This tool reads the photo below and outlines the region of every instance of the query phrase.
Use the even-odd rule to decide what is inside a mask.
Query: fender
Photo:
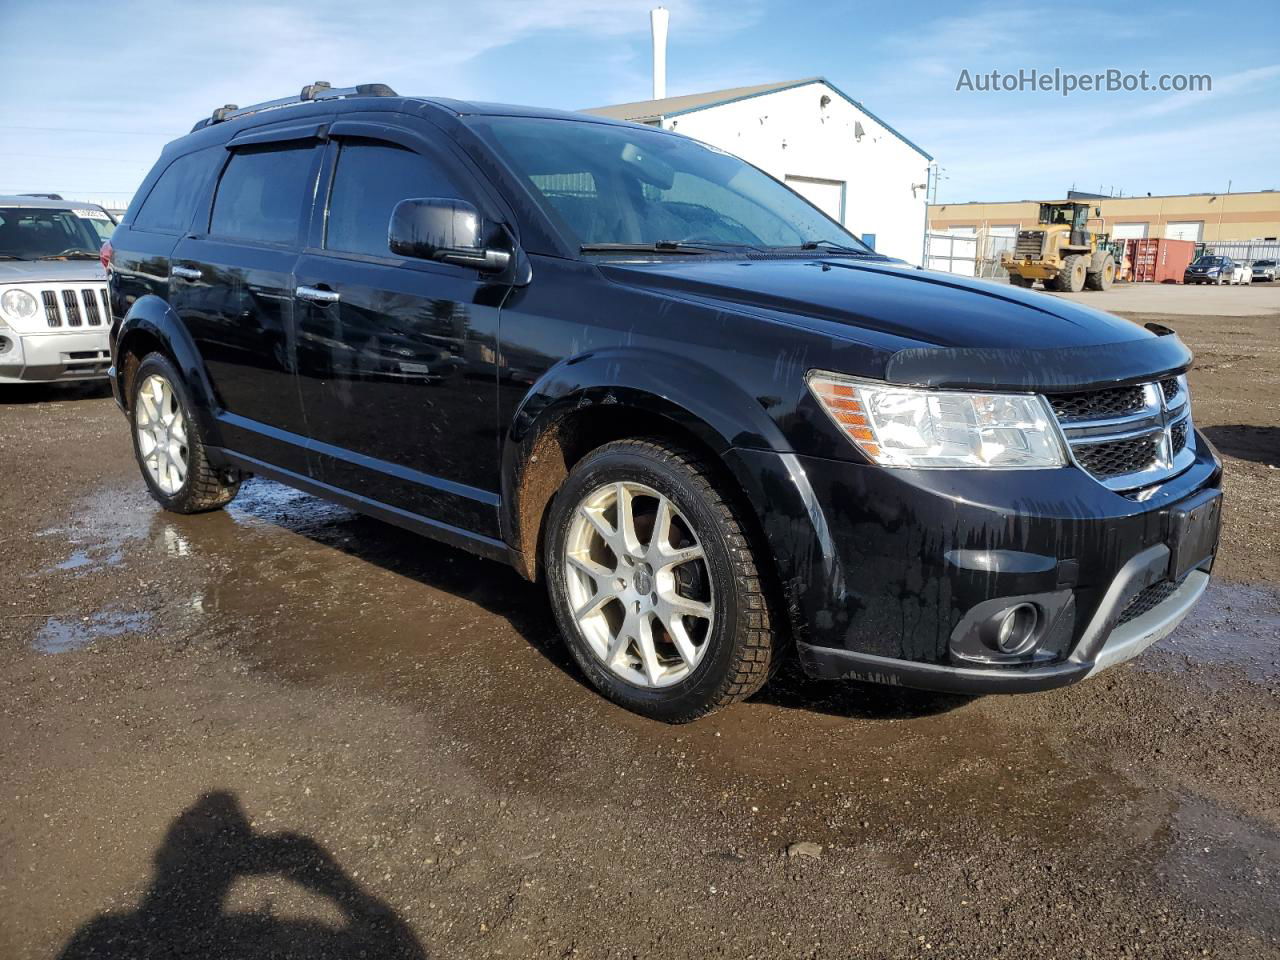
[[[799,575],[813,563],[830,574],[837,562],[826,522],[807,479],[780,429],[759,401],[734,382],[713,369],[663,351],[618,347],[578,356],[553,366],[531,387],[515,413],[503,448],[501,524],[515,567],[531,579],[537,566],[536,544],[523,542],[522,530],[532,531],[563,477],[560,465],[547,465],[540,445],[544,438],[554,437],[564,419],[575,412],[615,405],[652,414],[696,437],[720,459],[759,519],[793,632],[798,627],[799,596],[808,588]],[[533,483],[521,496],[526,470],[536,457],[551,470],[544,483]]]
[[[122,407],[125,403],[124,365],[120,361],[130,350],[130,344],[139,337],[149,337],[159,342],[162,349],[177,366],[182,375],[202,434],[209,446],[221,446],[221,438],[216,415],[219,408],[198,351],[187,329],[169,303],[157,295],[149,294],[138,299],[128,311],[117,332],[112,375],[117,395],[122,398]]]

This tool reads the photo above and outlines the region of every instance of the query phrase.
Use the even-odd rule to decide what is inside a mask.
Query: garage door
[[[839,222],[844,223],[845,191],[845,182],[815,178],[787,175],[785,179],[786,184],[831,217]]]
[[[1127,223],[1114,223],[1112,231],[1112,238],[1117,240],[1124,239],[1145,239],[1148,235],[1148,222],[1129,222]]]
[[[1204,221],[1186,221],[1184,222],[1170,222],[1166,224],[1165,235],[1167,239],[1187,240],[1197,242],[1202,239]]]

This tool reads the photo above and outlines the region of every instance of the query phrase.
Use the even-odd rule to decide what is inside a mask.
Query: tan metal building
[[[1260,241],[1275,242],[1280,235],[1280,192],[1269,190],[1259,192],[1224,194],[1201,194],[1112,198],[1088,201],[1100,207],[1105,230],[1117,239],[1163,237],[1210,243]],[[1017,230],[1037,223],[1038,201],[1011,202],[935,204],[928,207],[929,232],[942,234],[988,236],[1015,236]],[[1058,196],[1046,196],[1044,200],[1065,199]]]

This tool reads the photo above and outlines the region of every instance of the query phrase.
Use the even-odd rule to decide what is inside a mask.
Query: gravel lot
[[[124,421],[100,388],[7,389],[0,400],[0,953],[0,957],[898,957],[1280,957],[1280,316],[1169,316],[1182,300],[1163,294],[1148,316],[1176,326],[1198,355],[1192,383],[1199,423],[1223,452],[1228,472],[1228,523],[1214,587],[1190,621],[1142,658],[1074,688],[1026,697],[963,698],[809,681],[787,670],[757,698],[690,727],[670,728],[621,712],[585,688],[558,641],[543,594],[511,572],[264,481],[251,481],[228,511],[189,519],[159,513],[134,470]]]

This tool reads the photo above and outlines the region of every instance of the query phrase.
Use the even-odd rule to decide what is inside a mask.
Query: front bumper
[[[1114,602],[1098,610],[1084,636],[1066,660],[1041,666],[982,667],[912,662],[801,643],[797,645],[802,666],[810,676],[880,683],[932,690],[967,694],[1036,692],[1064,686],[1131,659],[1172,632],[1190,612],[1207,587],[1210,579],[1207,570],[1194,570],[1163,603],[1128,622],[1112,627],[1124,604],[1125,590],[1135,582],[1130,578],[1117,578]],[[1156,567],[1163,567],[1168,561],[1168,549],[1143,557],[1142,563],[1153,560]]]
[[[0,332],[9,345],[0,355],[0,383],[72,381],[106,378],[110,361],[107,329],[101,329],[43,334],[25,334],[6,329]]]
[[[1003,259],[1000,266],[1010,273],[1015,273],[1025,278],[1037,280],[1052,280],[1058,275],[1058,269],[1048,262],[1041,260],[1032,261],[1013,259]]]
[[[735,450],[749,477],[748,493],[755,501],[774,557],[801,663],[810,674],[965,693],[1028,692],[1066,685],[1133,656],[1174,629],[1204,591],[1212,557],[1174,586],[1168,582],[1172,515],[1190,499],[1220,486],[1221,466],[1209,443],[1197,434],[1195,462],[1140,501],[1109,490],[1077,467],[1034,471],[905,471],[797,455]],[[1032,654],[1016,659],[975,656],[971,640],[976,614],[1024,600],[1037,604],[1045,617],[1040,641]],[[1149,610],[1135,615],[1129,604],[1149,587],[1173,592]]]

